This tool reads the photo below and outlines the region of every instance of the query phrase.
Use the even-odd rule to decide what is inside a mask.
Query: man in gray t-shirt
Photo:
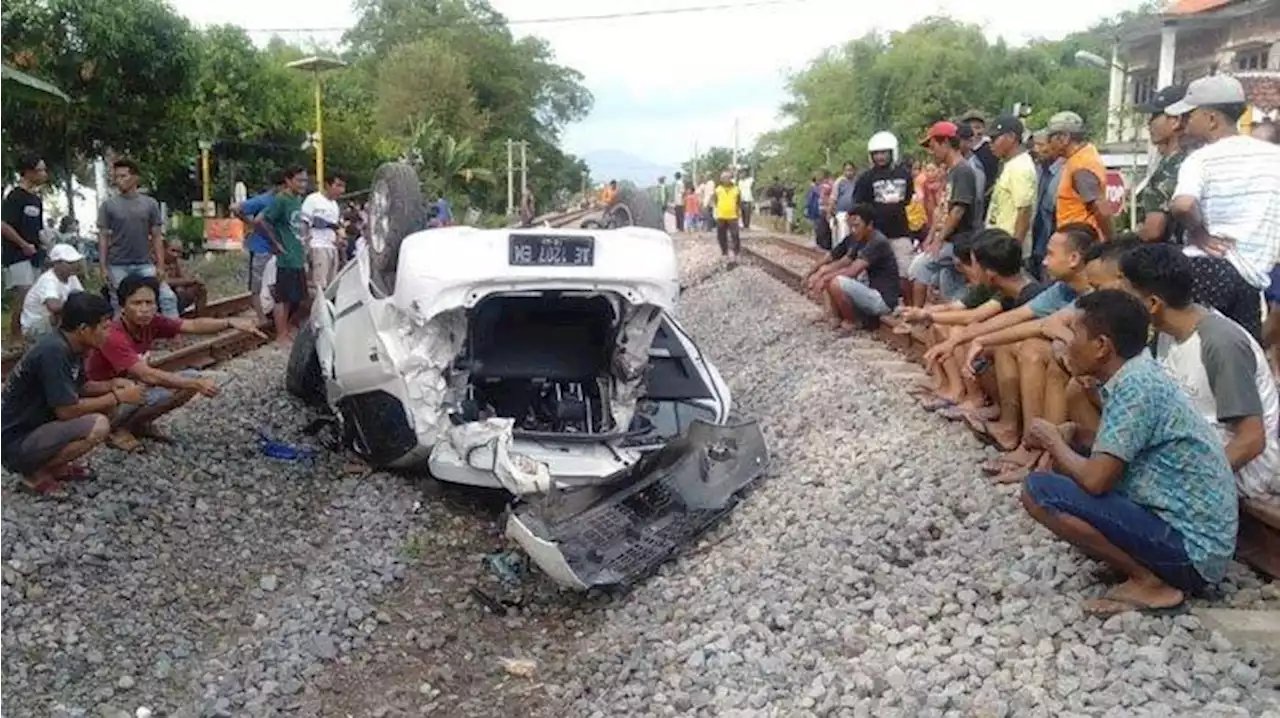
[[[152,198],[138,192],[139,170],[132,161],[123,159],[114,162],[112,176],[119,194],[105,200],[100,206],[98,214],[99,248],[101,268],[113,291],[112,302],[118,308],[114,291],[125,277],[131,275],[155,276],[162,282],[159,302],[161,313],[169,317],[178,317],[178,304],[176,295],[165,281],[164,270],[164,244],[161,211],[158,203]]]

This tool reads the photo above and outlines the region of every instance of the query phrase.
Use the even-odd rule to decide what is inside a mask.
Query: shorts
[[[308,290],[305,270],[289,268],[277,267],[276,281],[273,287],[272,295],[276,303],[288,306],[291,311],[297,310],[307,298]]]
[[[339,254],[336,247],[313,247],[308,249],[308,261],[310,269],[310,278],[316,289],[317,296],[321,295],[325,290],[336,278],[339,266]]]
[[[884,300],[880,292],[866,284],[847,276],[838,276],[837,283],[840,288],[849,298],[859,313],[867,317],[879,317],[889,314],[892,310]]]
[[[121,404],[116,408],[112,425],[118,425],[126,421],[142,408],[158,406],[169,402],[177,391],[167,387],[152,386],[147,389],[143,404]],[[176,372],[181,377],[193,379],[201,376],[197,370],[187,369]]]
[[[948,300],[958,300],[964,295],[966,288],[964,277],[955,266],[956,262],[953,245],[949,242],[944,242],[936,257],[923,253],[916,256],[908,266],[908,277],[915,282],[935,288]]]
[[[910,267],[914,258],[914,241],[908,237],[889,239],[898,267],[900,278],[909,278],[909,273]]]
[[[259,293],[261,289],[264,269],[272,256],[270,253],[249,253],[249,265],[248,288],[250,293],[255,296]]]
[[[1270,274],[1270,285],[1264,292],[1265,299],[1272,305],[1280,304],[1280,265],[1276,265],[1272,270]]]
[[[3,453],[3,466],[16,474],[31,475],[44,466],[68,445],[87,438],[92,432],[99,419],[100,414],[88,414],[66,421],[52,421],[37,428],[16,442],[5,447]]]
[[[1033,472],[1025,480],[1024,489],[1031,500],[1039,506],[1052,512],[1076,517],[1100,532],[1107,540],[1168,584],[1186,592],[1196,592],[1208,584],[1188,557],[1182,535],[1158,516],[1115,491],[1099,496],[1090,495],[1071,478],[1049,472]]]
[[[35,280],[35,269],[31,260],[24,260],[10,265],[3,268],[4,282],[4,289],[27,288],[33,285]]]

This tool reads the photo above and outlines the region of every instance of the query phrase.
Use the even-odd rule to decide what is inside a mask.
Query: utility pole
[[[507,215],[510,216],[514,214],[514,159],[513,155],[514,149],[514,141],[508,138],[507,143]]]
[[[215,213],[211,211],[211,180],[210,151],[212,147],[212,142],[201,140],[198,144],[201,154],[202,201],[203,212],[205,217],[213,217]]]
[[[583,201],[585,202],[589,200],[588,193],[588,181],[589,173],[584,171],[582,174],[581,183],[581,189]]]
[[[523,196],[527,193],[529,188],[528,183],[527,149],[528,141],[520,140],[521,158],[521,203],[522,207],[525,201]]]
[[[732,170],[736,181],[738,169],[739,147],[739,119],[735,117],[734,121],[733,138]]]
[[[693,147],[692,179],[695,189],[699,186],[698,182],[699,166],[699,149],[697,140],[695,140]]]

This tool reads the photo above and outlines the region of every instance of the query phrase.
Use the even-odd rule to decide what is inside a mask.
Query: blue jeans
[[[892,310],[884,300],[880,292],[865,284],[853,278],[845,276],[839,276],[837,281],[840,288],[849,298],[859,313],[869,317],[879,317],[889,314]]]
[[[917,256],[911,263],[908,269],[908,275],[911,280],[937,289],[947,300],[959,300],[967,290],[964,278],[956,267],[956,260],[953,245],[949,242],[944,242],[936,257],[923,253]]]
[[[128,276],[135,275],[156,277],[156,267],[152,263],[141,264],[109,265],[108,269],[111,288],[111,299],[113,308],[118,312],[120,308],[116,291],[121,281]],[[161,283],[158,303],[161,314],[167,317],[174,318],[179,318],[178,300],[176,295],[167,283]]]
[[[1207,584],[1187,555],[1183,538],[1178,531],[1150,511],[1117,492],[1111,492],[1097,496],[1088,493],[1071,478],[1049,472],[1033,472],[1025,479],[1024,490],[1035,504],[1053,513],[1070,515],[1084,521],[1104,536],[1108,541],[1170,585],[1187,592],[1196,592]]]

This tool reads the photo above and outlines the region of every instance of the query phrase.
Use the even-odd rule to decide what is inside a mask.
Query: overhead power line
[[[811,0],[745,0],[741,2],[675,8],[628,11],[600,14],[519,19],[506,19],[491,21],[469,21],[463,24],[482,26],[515,26],[561,24],[631,18],[678,15],[710,12],[724,10],[738,10],[762,7],[802,4]],[[281,34],[285,33],[308,34],[347,32],[351,27],[329,27],[299,28],[243,28],[247,34]]]

